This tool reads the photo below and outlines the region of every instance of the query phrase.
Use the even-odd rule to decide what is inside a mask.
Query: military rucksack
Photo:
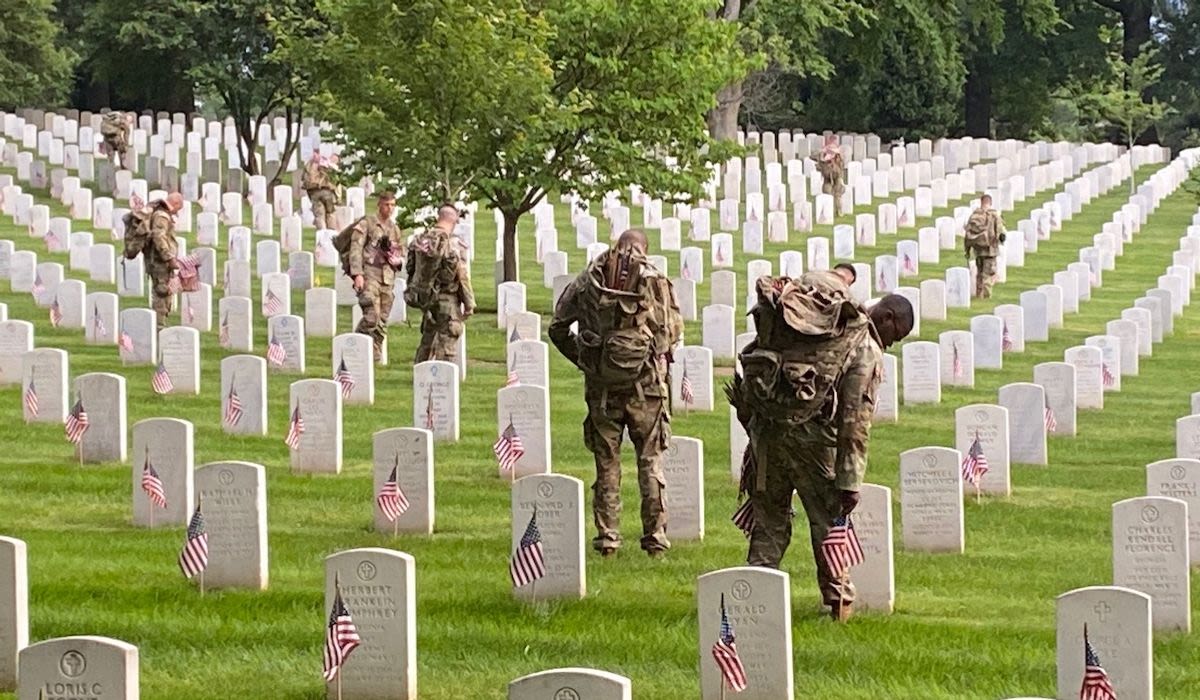
[[[667,354],[677,340],[675,329],[681,326],[668,281],[642,256],[634,254],[622,261],[619,254],[613,251],[598,258],[584,274],[586,282],[578,291],[581,314],[577,338],[580,367],[590,380],[607,389],[632,389],[663,355]],[[613,269],[619,265],[626,265],[614,275]],[[617,284],[610,284],[609,279],[618,279]]]
[[[344,274],[349,276],[350,272],[350,264],[349,255],[354,232],[357,226],[361,223],[365,221],[365,216],[355,221],[335,235],[331,242],[332,246],[338,254],[340,264]]]
[[[452,283],[457,270],[459,260],[455,242],[451,234],[437,227],[431,227],[414,238],[410,245],[406,284],[404,292],[404,301],[410,307],[421,310],[428,310],[436,304],[439,289]]]
[[[870,333],[869,319],[864,309],[849,297],[848,289],[829,272],[811,272],[799,278],[760,278],[757,283],[757,303],[752,312],[758,337],[738,356],[743,369],[739,398],[747,405],[737,407],[768,420],[797,424],[813,419],[823,409],[836,410],[836,388],[857,349]]]
[[[110,112],[104,116],[101,121],[100,128],[101,135],[107,137],[117,136],[124,131],[125,123],[125,118],[123,114],[119,112]]]
[[[973,248],[980,247],[988,247],[992,243],[987,239],[991,228],[990,223],[990,216],[988,211],[983,209],[977,209],[971,214],[966,223],[964,231],[966,243]]]
[[[143,252],[151,238],[151,223],[155,208],[153,205],[130,210],[123,218],[124,226],[124,258],[133,259]]]

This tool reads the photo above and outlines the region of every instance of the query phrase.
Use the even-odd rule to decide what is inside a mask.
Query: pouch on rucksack
[[[349,255],[354,232],[356,227],[365,220],[365,217],[357,220],[342,230],[332,238],[331,244],[335,251],[337,252],[343,273],[349,276],[350,272],[350,264]]]
[[[143,252],[150,240],[151,234],[151,222],[154,211],[152,207],[145,207],[129,211],[123,218],[124,226],[124,258],[133,259]]]
[[[457,271],[458,261],[451,235],[439,228],[431,228],[418,235],[410,245],[406,284],[403,297],[406,304],[411,307],[423,311],[431,309],[437,302],[438,290],[443,284],[451,282]]]

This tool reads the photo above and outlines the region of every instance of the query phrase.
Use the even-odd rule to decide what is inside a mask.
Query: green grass
[[[218,389],[220,350],[215,332],[203,335],[201,396],[156,398],[149,389],[150,368],[121,368],[114,348],[87,347],[78,331],[50,329],[44,311],[0,284],[10,317],[35,321],[37,346],[69,349],[72,375],[112,370],[128,377],[128,424],[153,416],[183,417],[196,423],[195,464],[236,458],[266,465],[271,587],[265,592],[217,591],[201,599],[174,567],[182,533],[131,528],[129,465],[78,466],[58,426],[22,424],[19,387],[0,389],[0,445],[10,456],[0,468],[0,532],[29,542],[31,639],[93,633],[122,639],[140,647],[143,697],[181,700],[219,697],[324,698],[319,672],[324,620],[322,559],[333,551],[366,546],[396,547],[417,559],[419,697],[428,700],[503,698],[509,679],[561,666],[590,666],[629,676],[638,698],[696,698],[699,685],[694,579],[702,573],[744,562],[745,541],[728,521],[736,494],[729,478],[728,410],[675,416],[675,433],[705,439],[707,539],[678,545],[664,562],[652,562],[630,546],[612,561],[588,554],[588,598],[531,609],[512,600],[506,570],[509,542],[509,486],[497,478],[489,447],[495,435],[495,390],[503,383],[503,333],[495,330],[490,215],[480,216],[474,272],[482,312],[469,323],[470,368],[462,395],[462,440],[436,449],[438,531],[434,536],[390,538],[371,532],[370,436],[379,429],[408,425],[411,417],[411,357],[418,339],[415,328],[393,328],[390,367],[376,373],[376,406],[345,408],[345,470],[337,477],[293,476],[284,443],[287,386],[296,376],[270,375],[269,438],[232,438],[221,433]],[[796,696],[818,700],[1054,696],[1054,598],[1075,587],[1110,583],[1110,504],[1144,492],[1144,464],[1174,455],[1174,419],[1187,413],[1200,320],[1191,308],[1119,394],[1107,394],[1104,412],[1080,412],[1078,438],[1050,440],[1050,468],[1015,467],[1011,499],[966,503],[967,552],[960,556],[911,553],[896,545],[897,611],[891,616],[863,615],[846,627],[834,626],[822,615],[807,548],[796,545],[783,563],[791,577]],[[975,390],[946,388],[940,406],[901,407],[901,422],[875,427],[868,480],[894,488],[895,529],[899,533],[898,453],[917,446],[953,444],[953,410],[966,403],[994,401],[999,385],[1031,379],[1033,364],[1056,360],[1155,285],[1197,207],[1181,193],[1165,201],[1078,315],[1021,355],[1006,355],[1003,371],[977,371]],[[1086,208],[1016,269],[987,306],[1016,301],[1019,292],[1051,280],[1129,196],[1121,185]],[[582,382],[576,371],[551,352],[554,471],[591,481],[592,462],[581,442]],[[1194,699],[1197,637],[1159,634],[1155,644],[1155,684],[1159,700]],[[542,288],[529,237],[521,248],[530,308],[548,317],[551,291]],[[309,339],[308,376],[329,377],[330,341]],[[634,478],[626,478],[623,530],[631,545],[639,532]],[[922,340],[949,328],[966,328],[973,310],[952,310],[946,323],[923,322]],[[66,264],[66,254],[53,255],[4,219],[0,236]],[[578,271],[583,259],[566,218],[560,218],[560,242]],[[921,279],[938,277],[962,255],[944,250],[941,265],[921,265]],[[880,247],[857,250],[861,261],[892,250],[892,237],[879,235]],[[1011,225],[1053,194],[1035,196],[1007,218]],[[745,256],[738,254],[739,300],[745,297]],[[774,261],[787,246],[768,243],[765,257]],[[791,248],[804,250],[803,236],[793,234]],[[698,323],[687,329],[690,341],[699,342]],[[263,323],[258,322],[256,343],[263,350]]]

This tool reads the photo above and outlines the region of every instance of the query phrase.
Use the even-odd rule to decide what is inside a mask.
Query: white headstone
[[[902,348],[902,372],[903,398],[905,404],[940,403],[941,399],[940,366],[940,348],[938,343],[919,341],[905,344]]]
[[[737,642],[737,648],[748,678],[754,680],[738,697],[742,700],[791,700],[794,696],[790,580],[786,572],[758,567],[734,567],[711,572],[700,576],[697,581],[697,592],[701,678],[701,696],[703,700],[719,700],[724,693],[722,676],[712,659],[712,647],[719,637],[722,599]]]
[[[45,640],[21,649],[18,661],[20,673],[16,697],[20,700],[38,700],[42,698],[103,698],[107,700],[136,700],[140,699],[139,652],[137,647],[119,640],[97,636],[73,636]]]
[[[17,688],[18,666],[18,655],[28,644],[29,636],[28,581],[27,549],[25,541],[0,535],[0,691],[12,691]]]
[[[400,501],[407,504],[395,520],[389,520],[376,501],[374,508],[374,522],[376,531],[387,533],[433,534],[435,517],[433,437],[430,432],[421,428],[392,428],[375,433],[373,439],[373,455],[374,493],[378,494],[385,483],[395,474],[397,487],[404,498]]]
[[[440,361],[427,361],[415,365],[413,369],[413,427],[423,428],[432,431],[436,440],[454,442],[459,439],[459,369],[452,363]]]
[[[535,582],[514,589],[514,594],[518,599],[543,601],[558,598],[583,598],[586,594],[586,579],[584,554],[583,483],[574,477],[555,474],[536,474],[517,479],[512,485],[511,498],[511,552],[515,551],[531,520],[535,517],[541,534],[544,563],[546,574]]]
[[[342,388],[336,381],[324,379],[305,379],[291,383],[288,407],[288,431],[297,419],[303,422],[303,432],[299,437],[299,444],[290,450],[290,464],[293,472],[340,473],[342,464]]]
[[[1070,591],[1059,596],[1056,603],[1057,700],[1075,700],[1079,698],[1085,672],[1084,631],[1086,625],[1088,640],[1096,652],[1113,685],[1116,696],[1122,700],[1153,700],[1151,597],[1137,591],[1116,586],[1094,586]]]
[[[667,485],[666,492],[668,525],[667,529],[673,541],[703,539],[705,514],[704,488],[704,461],[703,442],[696,438],[673,436],[663,458],[663,470]]]
[[[1139,591],[1151,596],[1153,625],[1156,630],[1190,632],[1189,528],[1187,502],[1167,497],[1138,497],[1116,502],[1112,507],[1113,584]]]
[[[902,452],[900,458],[901,518],[905,549],[916,551],[963,553],[965,544],[962,496],[961,455],[958,450],[941,447],[923,447]]]
[[[208,533],[209,564],[205,574],[205,588],[245,588],[265,590],[268,584],[268,552],[265,469],[260,465],[244,462],[228,461],[206,464],[196,469],[194,475],[196,494]]]
[[[191,517],[194,507],[193,468],[194,450],[194,428],[191,422],[174,418],[150,418],[135,423],[132,429],[132,458],[131,481],[134,525],[148,527],[186,527]],[[159,476],[166,502],[164,507],[153,503],[142,486],[143,474],[151,469]]]
[[[1034,366],[1034,383],[1043,386],[1047,405],[1054,414],[1054,426],[1047,432],[1057,436],[1072,436],[1076,435],[1077,395],[1075,366],[1065,362],[1046,362]]]
[[[522,440],[524,454],[518,459],[512,472],[501,472],[502,477],[519,479],[524,476],[549,473],[552,465],[550,430],[550,406],[548,389],[544,386],[521,384],[500,389],[497,393],[497,424],[496,435],[500,436],[511,427]]]
[[[998,403],[1008,410],[1010,425],[1010,453],[1012,462],[1022,464],[1047,465],[1046,422],[1046,402],[1044,389],[1040,385],[1031,383],[1014,383],[1000,387]]]
[[[633,696],[629,679],[613,673],[585,668],[562,668],[532,674],[513,680],[508,687],[507,700],[631,700]]]
[[[892,523],[891,488],[872,484],[862,484],[859,491],[860,501],[853,513],[852,521],[864,553],[863,562],[851,568],[851,578],[856,590],[855,605],[863,609],[890,613],[894,610],[895,593],[894,553]]]
[[[372,338],[358,333],[345,333],[334,338],[332,345],[332,370],[334,379],[342,386],[341,393],[344,405],[369,405],[375,402],[375,378]],[[343,369],[348,376],[342,375]],[[346,377],[339,380],[339,376]]]
[[[1064,360],[1075,368],[1075,384],[1077,409],[1103,409],[1105,385],[1115,381],[1115,372],[1105,365],[1102,350],[1096,347],[1084,346],[1075,346],[1064,351]],[[1108,376],[1107,382],[1105,378],[1106,372]]]
[[[221,422],[224,432],[231,434],[266,436],[267,427],[266,361],[260,357],[249,355],[233,355],[221,359]]]

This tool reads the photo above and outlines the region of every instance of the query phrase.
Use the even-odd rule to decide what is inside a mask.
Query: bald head
[[[991,194],[983,194],[980,198],[980,203],[981,207],[986,208],[990,208],[993,202]]]
[[[172,214],[179,212],[183,207],[184,199],[180,192],[172,192],[167,197],[165,201]]]
[[[617,245],[617,249],[632,248],[643,254],[647,253],[648,249],[648,239],[645,233],[639,229],[628,229],[618,238]]]
[[[904,339],[912,331],[914,324],[914,311],[911,303],[906,297],[896,294],[889,294],[881,299],[870,309],[869,314],[872,322],[876,329],[885,348]]]
[[[446,203],[438,207],[437,214],[437,221],[442,224],[446,224],[452,227],[456,225],[460,219],[458,210],[453,204]]]

